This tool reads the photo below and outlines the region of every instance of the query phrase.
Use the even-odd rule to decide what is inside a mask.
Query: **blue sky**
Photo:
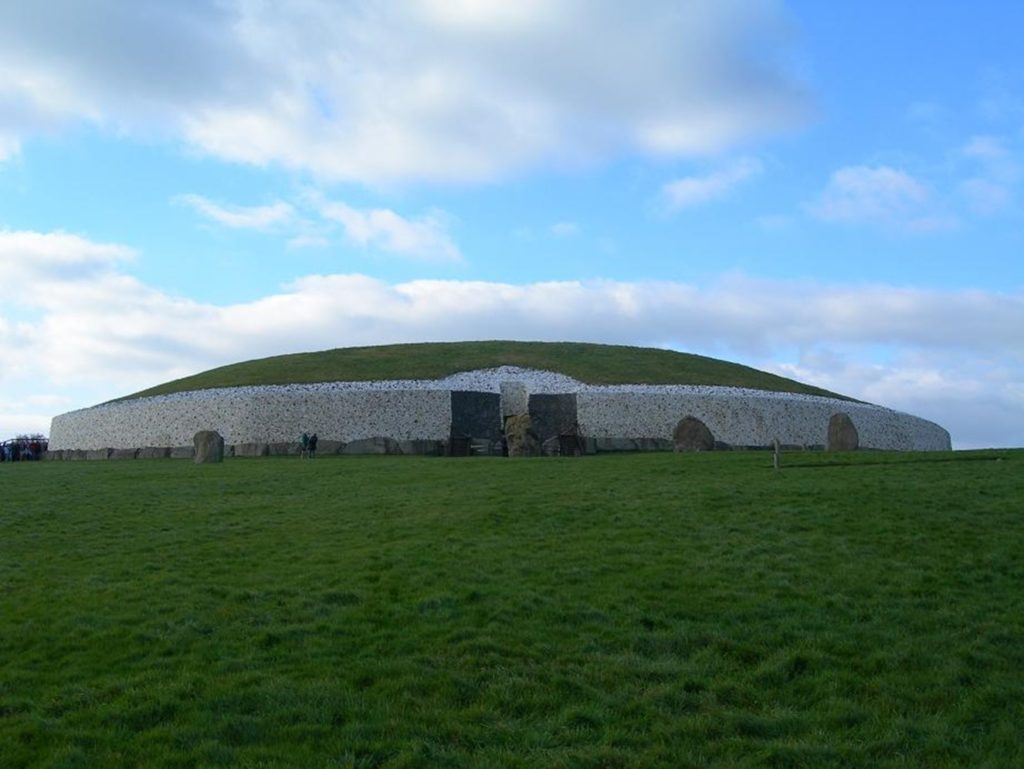
[[[776,2],[753,0],[623,3],[598,0],[421,0],[417,2],[69,2],[0,3],[0,387],[0,436],[47,430],[52,416],[224,363],[274,354],[362,344],[480,338],[561,339],[662,346],[740,361],[937,421],[951,430],[955,447],[1024,446],[1024,56],[1018,41],[1024,10],[1018,2]]]

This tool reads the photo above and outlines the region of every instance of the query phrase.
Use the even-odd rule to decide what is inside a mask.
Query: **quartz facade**
[[[346,451],[346,446],[375,445],[384,440],[434,453],[432,448],[450,437],[453,423],[452,393],[494,393],[501,396],[500,409],[488,409],[496,420],[522,409],[528,394],[574,395],[580,432],[598,447],[671,445],[673,430],[683,417],[693,415],[706,424],[718,442],[738,447],[771,445],[776,438],[782,445],[825,446],[830,417],[840,411],[849,415],[857,429],[861,448],[901,450],[949,450],[950,436],[942,427],[926,420],[875,405],[823,397],[710,386],[586,385],[562,374],[509,367],[460,373],[444,379],[224,388],[118,401],[60,415],[53,419],[49,445],[51,452],[190,446],[196,431],[217,430],[229,446],[291,444],[305,431]],[[486,437],[492,437],[501,427],[499,422]]]

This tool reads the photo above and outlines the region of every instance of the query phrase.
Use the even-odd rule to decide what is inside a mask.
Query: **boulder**
[[[194,452],[194,462],[198,464],[222,462],[224,457],[224,439],[217,431],[205,430],[196,433],[193,438]]]
[[[114,460],[126,460],[130,459],[133,460],[137,458],[138,454],[138,449],[111,449],[110,453],[108,458]]]
[[[509,457],[526,456],[539,456],[541,449],[541,445],[537,435],[534,431],[531,417],[527,414],[509,416],[505,421],[505,434]]]
[[[195,450],[193,446],[180,446],[176,447],[171,447],[169,455],[171,459],[193,459],[195,455]]]
[[[699,419],[689,414],[679,422],[673,432],[674,451],[679,452],[687,452],[710,451],[715,450],[716,442],[711,430]]]
[[[857,449],[859,445],[859,434],[852,420],[848,414],[842,412],[832,415],[828,423],[827,446],[827,451],[852,451]]]

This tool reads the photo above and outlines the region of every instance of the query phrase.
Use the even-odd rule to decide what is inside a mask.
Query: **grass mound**
[[[271,357],[224,366],[170,382],[127,396],[140,397],[221,387],[327,382],[408,379],[434,379],[460,372],[508,365],[560,372],[590,384],[675,384],[732,386],[774,391],[844,397],[821,389],[735,363],[702,356],[659,349],[566,342],[554,343],[501,341],[432,343],[347,348]]]
[[[1019,725],[1024,722],[1024,525],[1019,506],[1024,453],[787,455],[780,473],[762,453],[648,454],[569,459],[469,461],[394,457],[240,460],[205,466],[170,461],[0,464],[4,495],[0,518],[0,750],[5,769],[28,767],[666,767],[1007,767],[1024,765]]]

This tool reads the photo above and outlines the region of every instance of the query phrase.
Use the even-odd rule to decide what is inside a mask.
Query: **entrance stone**
[[[508,417],[505,421],[505,436],[507,444],[509,457],[526,456],[539,456],[541,447],[541,443],[533,428],[533,424],[530,415],[523,414]]]

